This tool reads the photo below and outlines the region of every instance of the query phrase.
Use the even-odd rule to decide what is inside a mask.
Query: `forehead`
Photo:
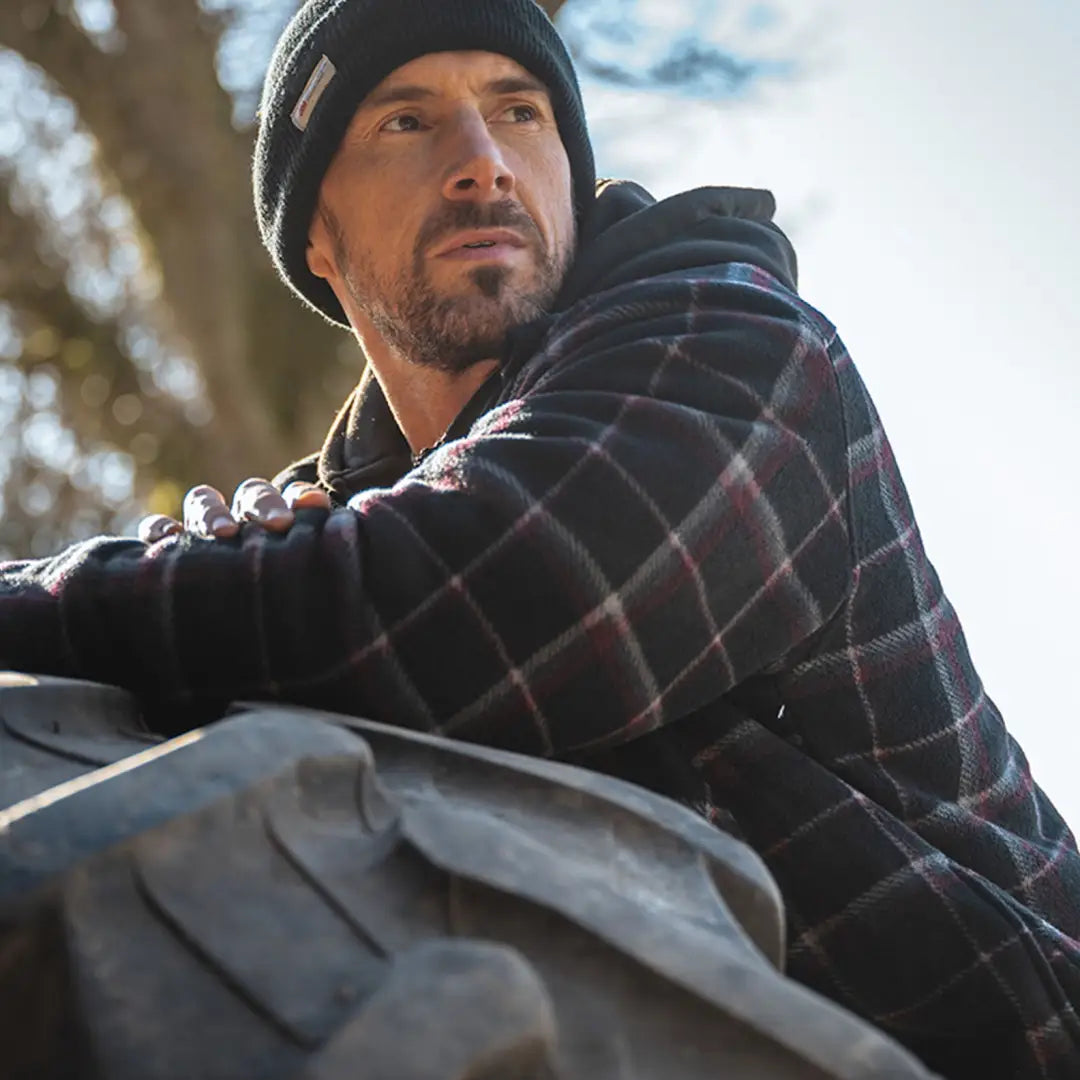
[[[403,88],[426,90],[436,95],[457,96],[464,93],[482,94],[497,84],[512,80],[534,84],[538,92],[547,90],[542,83],[517,62],[503,55],[484,51],[453,51],[425,54],[399,67],[379,83],[361,102],[361,107],[376,106]]]

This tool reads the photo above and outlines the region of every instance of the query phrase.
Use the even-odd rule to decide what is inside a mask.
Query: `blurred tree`
[[[334,409],[358,378],[363,359],[350,337],[300,306],[279,282],[258,240],[250,197],[250,156],[259,83],[274,40],[297,0],[4,0],[0,7],[0,287],[0,554],[45,554],[67,541],[107,530],[126,531],[145,508],[174,514],[188,485],[206,480],[228,491],[244,476],[268,474],[319,444]],[[737,96],[763,77],[792,73],[790,59],[747,59],[702,33],[721,11],[742,10],[744,29],[766,26],[770,5],[684,0],[689,28],[668,41],[663,55],[641,55],[656,0],[569,0],[562,27],[584,71],[623,85],[673,88],[718,99]],[[553,18],[567,0],[542,0]]]

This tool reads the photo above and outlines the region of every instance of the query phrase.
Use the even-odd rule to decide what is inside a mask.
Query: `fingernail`
[[[268,511],[265,516],[265,520],[269,523],[274,523],[281,522],[293,519],[293,514],[290,510],[278,508],[273,508]]]
[[[214,519],[209,526],[211,532],[216,536],[226,536],[234,534],[238,528],[237,523],[228,517],[222,516]]]

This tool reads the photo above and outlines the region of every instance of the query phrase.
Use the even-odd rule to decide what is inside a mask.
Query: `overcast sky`
[[[1080,5],[1074,0],[784,0],[793,18],[813,28],[812,72],[798,84],[776,85],[757,103],[728,109],[645,96],[629,109],[626,96],[585,84],[601,174],[637,178],[660,196],[707,183],[770,187],[780,202],[779,222],[793,235],[800,256],[802,293],[836,323],[879,407],[905,476],[927,547],[960,616],[980,675],[1032,763],[1036,777],[1074,828],[1080,827],[1080,701],[1073,673],[1080,672],[1080,581],[1075,554],[1080,527],[1076,475],[1080,397],[1080,272]]]

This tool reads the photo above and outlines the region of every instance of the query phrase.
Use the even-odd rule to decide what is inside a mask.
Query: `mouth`
[[[523,236],[511,230],[501,229],[482,229],[456,233],[436,250],[434,257],[440,259],[475,261],[507,260],[517,253],[528,249]]]

